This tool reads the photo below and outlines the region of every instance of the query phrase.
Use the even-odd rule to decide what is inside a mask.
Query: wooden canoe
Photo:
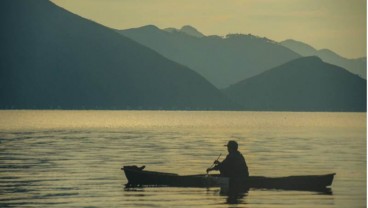
[[[185,187],[222,187],[241,186],[245,188],[270,189],[300,190],[321,190],[331,186],[334,178],[335,173],[322,175],[306,175],[298,176],[276,177],[250,176],[247,178],[229,178],[211,174],[211,175],[202,174],[196,175],[180,175],[172,173],[149,171],[144,170],[135,166],[125,166],[122,168],[128,181],[127,187],[142,186],[162,186]]]

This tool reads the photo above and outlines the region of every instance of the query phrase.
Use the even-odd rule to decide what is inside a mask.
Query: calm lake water
[[[335,207],[366,207],[366,113],[297,113],[275,112],[203,112],[159,111],[0,111],[0,207],[237,207],[284,207]],[[330,194],[302,191],[260,190],[252,190],[235,200],[229,200],[227,196],[220,193],[220,188],[185,188],[151,187],[128,189],[123,188],[127,181],[120,168],[123,165],[145,165],[148,170],[173,172],[183,174],[193,174],[204,173],[221,152],[223,160],[227,152],[223,145],[230,139],[238,140],[240,150],[246,158],[251,175],[278,176],[337,173]]]

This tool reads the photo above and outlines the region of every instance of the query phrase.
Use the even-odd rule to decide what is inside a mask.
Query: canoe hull
[[[299,176],[277,177],[272,177],[254,176],[250,177],[248,182],[248,186],[252,188],[271,189],[297,190],[317,190],[324,189],[331,186],[334,178],[334,174],[327,174],[325,175],[313,175]]]
[[[229,187],[240,186],[244,188],[271,189],[301,190],[315,190],[324,189],[331,186],[335,174],[301,176],[275,177],[251,176],[247,178],[232,178],[222,177],[218,175],[186,175],[182,176],[177,174],[141,170],[135,167],[129,166],[125,166],[122,168],[128,180],[127,186],[163,186],[186,187]]]
[[[201,175],[194,175],[182,176],[175,174],[150,171],[137,170],[124,167],[123,169],[127,179],[128,179],[128,186],[139,186],[143,185],[150,186],[164,186],[187,187],[206,187],[223,186],[227,186],[229,183],[229,179],[224,177],[211,176]]]

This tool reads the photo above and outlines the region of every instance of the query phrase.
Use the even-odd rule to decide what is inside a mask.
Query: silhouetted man
[[[219,170],[222,176],[233,178],[244,178],[249,176],[248,168],[245,160],[243,156],[238,150],[238,143],[235,141],[229,141],[227,145],[227,149],[229,153],[225,159],[221,162],[220,163],[217,159],[214,163],[217,165],[215,167],[207,169],[207,172],[214,170]]]

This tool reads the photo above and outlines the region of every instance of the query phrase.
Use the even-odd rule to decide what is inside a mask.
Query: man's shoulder
[[[228,155],[228,157],[233,158],[239,157],[243,157],[243,155],[238,151],[236,152],[234,152]]]

